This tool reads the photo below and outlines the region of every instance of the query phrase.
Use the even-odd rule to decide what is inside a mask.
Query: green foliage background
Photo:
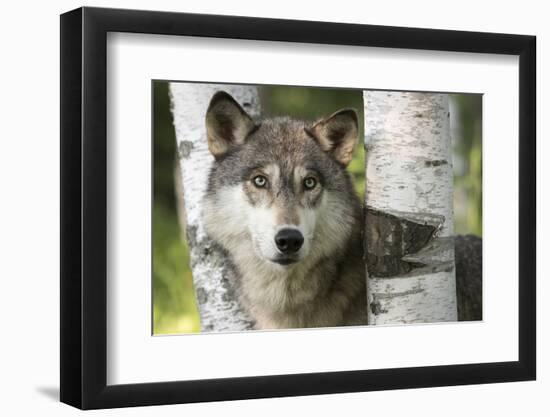
[[[196,332],[200,331],[200,323],[194,296],[187,243],[183,238],[178,219],[175,192],[176,142],[171,113],[167,82],[156,81],[153,90],[154,109],[153,150],[154,154],[153,231],[153,334],[172,334]],[[455,211],[455,233],[460,234],[470,233],[482,236],[482,184],[481,95],[457,94],[451,96],[451,116],[456,127],[452,132],[453,140],[453,162],[455,173],[454,207]],[[301,87],[263,86],[260,90],[263,107],[263,116],[291,115],[296,118],[312,120],[325,116],[341,108],[353,108],[358,112],[360,127],[360,137],[363,137],[363,109],[362,92],[358,90]],[[365,162],[364,146],[357,146],[351,163],[348,168],[353,177],[356,190],[360,196],[364,196],[365,180],[364,174]]]

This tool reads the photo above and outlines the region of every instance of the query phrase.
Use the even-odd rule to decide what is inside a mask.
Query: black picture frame
[[[61,328],[61,401],[82,409],[104,408],[319,394],[534,380],[536,376],[536,69],[536,38],[532,36],[303,21],[96,8],[84,7],[61,15],[61,304],[60,312]],[[505,362],[282,375],[119,385],[107,385],[106,301],[107,297],[107,184],[106,41],[108,32],[120,32],[328,44],[514,55],[519,56],[519,327],[519,361]]]

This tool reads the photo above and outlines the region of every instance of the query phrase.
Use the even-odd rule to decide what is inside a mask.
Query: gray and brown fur
[[[252,120],[235,100],[225,92],[218,92],[212,98],[206,117],[209,150],[215,158],[210,174],[203,210],[203,217],[207,233],[227,251],[237,272],[239,300],[254,319],[257,329],[295,328],[367,324],[367,310],[365,269],[362,259],[362,208],[346,168],[358,139],[357,117],[353,110],[342,110],[315,123],[285,118]],[[303,236],[304,242],[297,252],[289,255],[281,252],[272,240],[283,230],[292,229]]]

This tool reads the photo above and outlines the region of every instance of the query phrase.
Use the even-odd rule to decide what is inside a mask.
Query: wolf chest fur
[[[215,159],[210,175],[202,213],[205,226],[209,236],[228,253],[238,278],[236,285],[240,302],[254,320],[257,329],[316,327],[367,324],[367,311],[365,269],[362,259],[362,208],[346,169],[358,139],[357,116],[353,110],[344,109],[314,123],[286,118],[253,120],[231,96],[219,91],[212,97],[206,116],[208,147]]]

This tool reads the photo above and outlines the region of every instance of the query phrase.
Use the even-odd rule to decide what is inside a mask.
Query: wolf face
[[[309,123],[286,118],[277,118],[255,122],[232,97],[222,91],[213,96],[206,115],[206,125],[209,150],[215,158],[204,203],[203,216],[208,233],[242,264],[285,272],[303,265],[311,265],[323,257],[329,257],[345,250],[353,227],[357,220],[357,199],[345,168],[352,158],[352,153],[358,137],[357,115],[353,110],[345,109],[315,123]]]

